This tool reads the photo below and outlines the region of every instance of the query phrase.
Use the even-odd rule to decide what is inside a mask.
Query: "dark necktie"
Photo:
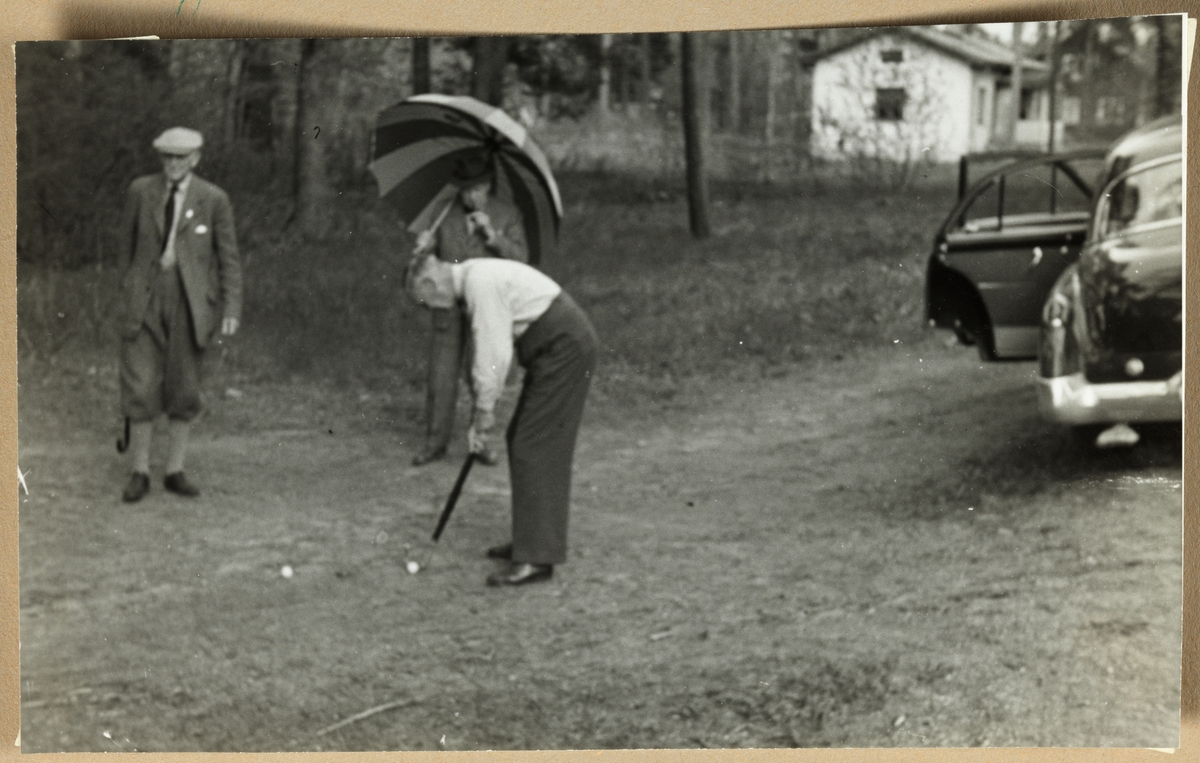
[[[178,190],[178,183],[173,183],[168,194],[164,212],[165,217],[163,250],[165,251],[170,238],[172,227],[174,222],[175,208],[175,197]]]

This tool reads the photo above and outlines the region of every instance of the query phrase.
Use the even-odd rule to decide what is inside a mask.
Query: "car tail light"
[[[1065,294],[1055,291],[1047,302],[1044,308],[1043,319],[1046,325],[1053,328],[1061,328],[1066,324],[1070,311],[1070,303]]]
[[[1052,289],[1043,307],[1039,354],[1039,374],[1045,378],[1055,378],[1072,374],[1082,370],[1082,365],[1076,333],[1073,298],[1077,284],[1073,271],[1067,270]]]
[[[1130,358],[1125,364],[1124,368],[1127,375],[1135,378],[1139,376],[1144,372],[1145,368],[1143,361],[1138,358]]]

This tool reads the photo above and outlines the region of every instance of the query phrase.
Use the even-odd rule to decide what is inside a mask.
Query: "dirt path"
[[[21,500],[23,750],[254,750],[969,745],[1174,745],[1177,731],[1181,577],[1181,468],[1173,433],[1152,433],[1135,452],[1081,455],[1036,418],[1029,365],[989,365],[933,341],[796,366],[778,378],[694,382],[663,407],[594,395],[578,456],[570,560],[549,584],[513,591],[486,590],[484,548],[507,537],[506,470],[477,469],[436,552],[427,538],[460,459],[417,470],[406,465],[414,444],[408,405],[389,398],[312,387],[251,385],[216,403],[199,431],[191,467],[206,493],[193,503],[156,492],[133,508],[118,502],[124,469],[112,450],[109,407],[69,401],[111,384],[113,369],[62,371],[46,387],[21,379],[21,462],[32,492]],[[330,725],[385,702],[397,706],[323,734]],[[416,576],[404,572],[407,557],[426,563]]]

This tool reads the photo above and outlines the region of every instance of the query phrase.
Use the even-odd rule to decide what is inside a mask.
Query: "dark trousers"
[[[507,432],[512,497],[513,561],[540,564],[556,564],[565,561],[572,466],[577,435],[595,363],[598,341],[591,323],[569,295],[563,292],[540,318],[531,325],[516,342],[516,357],[526,371],[523,388]]]
[[[204,352],[195,345],[191,316],[178,269],[172,267],[160,272],[156,278],[145,318],[139,331],[133,339],[122,341],[120,372],[122,413],[135,422],[149,421],[165,411],[171,419],[191,421],[201,411],[200,376]]]
[[[432,324],[427,375],[426,418],[427,426],[425,447],[428,451],[447,447],[452,434],[458,391],[458,385],[464,352],[466,324],[462,311],[457,307],[447,309],[437,308],[431,310]]]

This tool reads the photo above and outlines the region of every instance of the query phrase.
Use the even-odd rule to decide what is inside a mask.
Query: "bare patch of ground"
[[[462,455],[418,470],[407,465],[417,441],[415,397],[315,385],[233,381],[240,396],[216,396],[197,430],[189,470],[205,493],[191,502],[162,492],[159,471],[150,497],[133,507],[119,502],[125,467],[113,450],[114,366],[22,366],[20,463],[31,492],[21,496],[22,738],[24,751],[633,748],[1024,745],[1175,746],[1178,733],[1181,575],[1181,472],[1178,428],[1151,430],[1137,449],[1116,453],[1083,453],[1036,417],[1030,365],[981,365],[969,353],[933,340],[781,365],[773,374],[693,378],[662,399],[631,400],[599,388],[590,402],[577,458],[570,558],[549,583],[516,590],[487,590],[485,547],[507,539],[507,470],[476,468],[441,544],[428,538]],[[323,734],[337,722],[389,702],[390,708]],[[425,565],[415,576],[403,567],[412,558]]]

